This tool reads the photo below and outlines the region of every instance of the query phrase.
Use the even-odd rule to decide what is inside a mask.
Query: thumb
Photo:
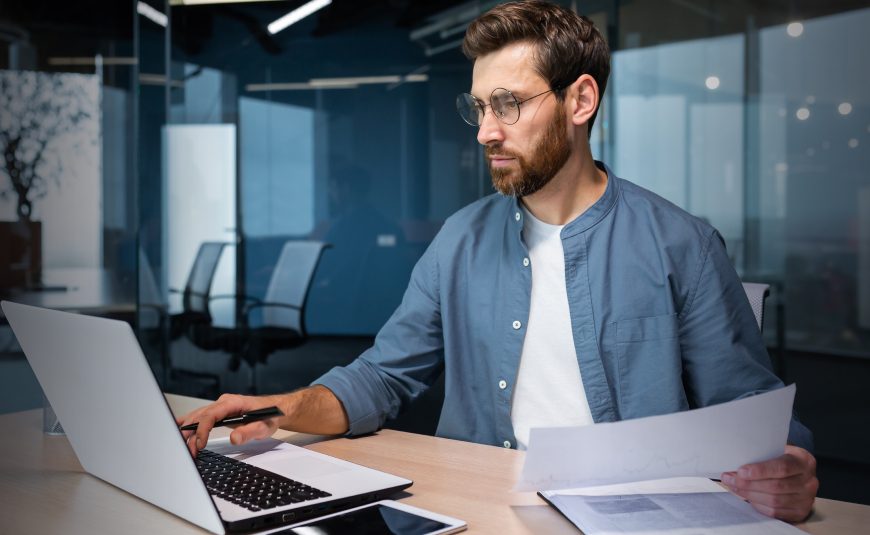
[[[240,445],[252,440],[260,439],[269,437],[272,433],[268,425],[264,421],[259,421],[237,427],[230,435],[230,442],[234,445]]]
[[[249,440],[249,438],[245,432],[244,432],[241,427],[231,432],[230,437],[230,443],[234,445],[239,445],[243,444]]]

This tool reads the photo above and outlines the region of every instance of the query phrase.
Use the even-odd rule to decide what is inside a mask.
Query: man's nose
[[[503,123],[496,118],[495,112],[488,106],[481,119],[481,124],[478,131],[477,138],[478,142],[482,145],[487,145],[494,142],[501,142],[504,140]]]

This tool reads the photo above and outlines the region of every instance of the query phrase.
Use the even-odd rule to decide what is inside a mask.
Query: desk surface
[[[343,438],[327,440],[318,437],[280,431],[278,438],[327,454],[412,479],[414,486],[394,497],[400,501],[466,520],[471,533],[526,533],[575,534],[579,533],[569,522],[532,493],[511,493],[511,488],[521,468],[524,454],[518,451],[394,431],[384,430],[376,434],[354,439]],[[0,534],[157,533],[205,533],[199,528],[84,473],[65,437],[48,437],[41,432],[41,409],[0,416]],[[870,524],[870,507],[819,498],[813,517],[799,527],[809,533],[830,535],[859,533]],[[169,395],[170,405],[180,414],[202,402]]]
[[[51,289],[36,291],[15,291],[7,297],[10,301],[45,308],[98,315],[112,313],[135,313],[136,309],[135,283],[124,284],[118,280],[115,274],[104,269],[94,268],[60,268],[43,270],[43,284]]]

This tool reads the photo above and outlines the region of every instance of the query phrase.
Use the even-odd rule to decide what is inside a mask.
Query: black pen
[[[283,412],[275,406],[265,408],[256,410],[237,416],[224,419],[215,423],[213,427],[245,424],[270,418],[284,416]],[[198,422],[179,427],[180,431],[192,431],[198,429]]]

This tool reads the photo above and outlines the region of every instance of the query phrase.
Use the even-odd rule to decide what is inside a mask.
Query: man
[[[374,431],[427,388],[441,372],[445,373],[445,395],[438,435],[507,447],[525,447],[530,427],[586,424],[667,413],[714,404],[782,386],[773,374],[754,316],[716,230],[657,196],[619,178],[591,156],[588,138],[609,73],[609,50],[589,20],[546,2],[532,1],[499,5],[469,25],[462,49],[474,63],[471,91],[456,100],[462,118],[477,128],[497,193],[479,200],[450,217],[414,269],[403,302],[377,336],[374,346],[345,368],[334,368],[309,388],[289,394],[263,397],[222,396],[216,403],[179,419],[179,423],[201,422],[197,434],[187,436],[192,452],[204,446],[214,420],[275,403],[288,415],[280,420],[238,427],[231,436],[234,444],[271,435],[279,427],[316,434],[360,434]],[[809,431],[793,420],[785,455],[722,475],[723,482],[767,515],[798,522],[809,514],[818,485]]]

